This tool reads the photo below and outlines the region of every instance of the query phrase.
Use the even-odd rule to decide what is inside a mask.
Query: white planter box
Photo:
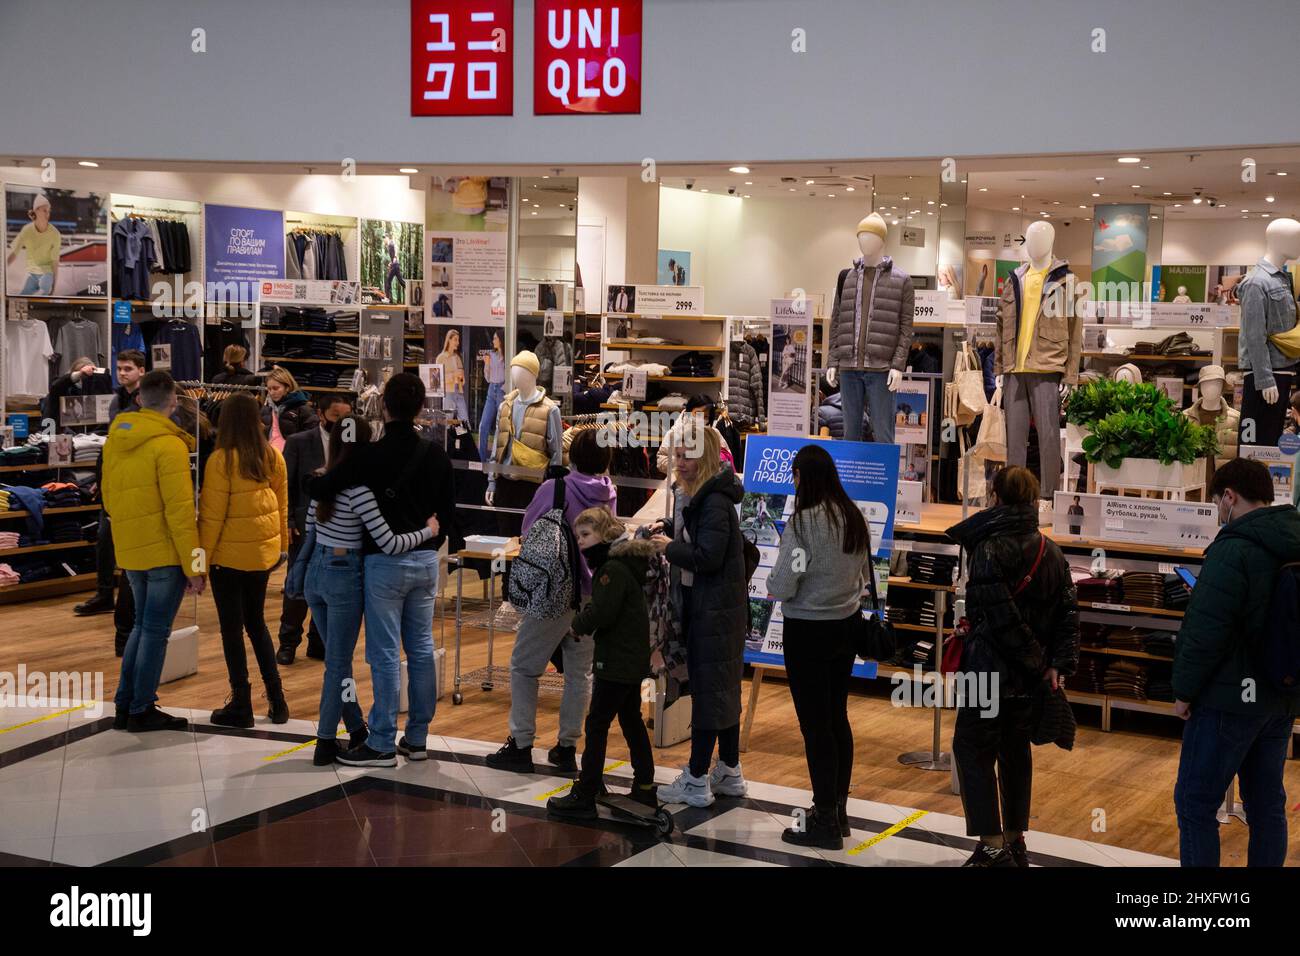
[[[444,697],[446,688],[444,663],[445,659],[445,648],[435,648],[434,652],[436,699],[440,700]],[[409,708],[409,682],[407,659],[402,658],[400,664],[399,689],[399,713],[407,713]]]
[[[1096,463],[1094,472],[1097,486],[1172,491],[1203,485],[1206,472],[1204,459],[1200,459],[1190,465],[1184,465],[1180,461],[1167,466],[1155,459],[1128,458],[1123,460],[1119,468],[1111,468],[1103,462]]]
[[[178,680],[196,673],[198,669],[199,645],[199,627],[192,625],[172,632],[169,637],[165,654],[164,665],[158,683],[163,684]]]
[[[1065,444],[1066,454],[1081,453],[1083,440],[1091,434],[1091,430],[1085,426],[1067,423],[1065,427],[1066,445]]]

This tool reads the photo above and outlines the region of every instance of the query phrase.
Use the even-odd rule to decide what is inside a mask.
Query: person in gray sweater
[[[783,533],[779,552],[766,584],[770,596],[782,602],[784,663],[804,742],[815,804],[803,827],[786,829],[781,838],[791,844],[838,850],[848,834],[847,801],[853,761],[853,739],[847,713],[847,697],[854,659],[854,619],[859,613],[862,593],[872,569],[869,529],[860,511],[845,492],[830,454],[819,444],[807,444],[795,456],[792,467],[796,491],[794,512]]]

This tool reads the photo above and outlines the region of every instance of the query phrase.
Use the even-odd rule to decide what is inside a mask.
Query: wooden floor
[[[1178,858],[1178,831],[1171,799],[1179,755],[1178,724],[1167,716],[1116,712],[1114,732],[1101,733],[1092,708],[1083,708],[1078,740],[1072,753],[1052,747],[1035,747],[1033,829]],[[930,748],[932,712],[891,706],[885,682],[851,696],[850,715],[855,735],[854,797],[960,815],[960,799],[951,793],[949,774],[902,767],[895,758],[902,752]],[[0,670],[14,672],[21,663],[30,671],[102,671],[109,700],[116,686],[119,663],[113,655],[112,615],[76,618],[71,607],[87,595],[74,595],[0,608]],[[787,689],[781,679],[765,679],[748,752],[742,756],[745,776],[767,783],[805,788],[809,786],[797,722]],[[227,685],[215,610],[209,594],[196,601],[202,640],[198,674],[160,688],[161,705],[214,709],[225,700]],[[449,693],[439,702],[432,733],[492,741],[505,740],[509,689],[501,684],[491,693],[466,685],[464,705],[452,706]],[[299,656],[297,664],[280,670],[293,717],[312,718],[318,702],[322,664]],[[545,748],[555,743],[559,696],[540,695],[537,746]],[[1223,865],[1245,865],[1246,828],[1237,821],[1223,828]],[[465,640],[462,670],[486,664],[486,632],[469,632]],[[685,764],[689,747],[682,744],[655,752],[660,767]],[[1300,762],[1287,762],[1288,806],[1300,800]],[[358,647],[356,677],[363,706],[368,706],[371,682]],[[278,578],[268,599],[268,619],[275,634],[280,600]],[[497,638],[495,661],[508,664],[512,633]],[[611,760],[628,756],[616,728],[610,739]],[[186,599],[177,626],[194,621],[195,599]],[[944,747],[951,745],[952,712],[944,714]],[[448,616],[447,661],[451,667],[454,635]],[[1300,846],[1292,843],[1287,863],[1300,865]],[[466,581],[466,594],[478,595],[479,584]],[[256,706],[266,707],[254,677]]]

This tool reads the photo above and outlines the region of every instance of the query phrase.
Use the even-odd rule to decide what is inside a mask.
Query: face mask
[[[1233,520],[1232,515],[1232,509],[1230,505],[1225,516],[1223,505],[1227,502],[1225,498],[1221,498],[1218,507],[1218,516],[1220,526],[1225,525]]]
[[[322,421],[322,427],[327,434],[333,433],[336,423],[325,417]]]

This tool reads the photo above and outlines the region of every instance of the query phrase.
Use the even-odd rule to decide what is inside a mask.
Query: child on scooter
[[[650,658],[648,609],[642,589],[654,548],[648,540],[634,539],[606,507],[584,509],[573,522],[577,542],[593,575],[591,601],[573,618],[572,630],[575,635],[593,635],[595,643],[592,692],[585,727],[585,742],[580,775],[568,794],[548,800],[547,810],[557,815],[586,819],[597,817],[596,797],[604,791],[602,780],[610,725],[617,716],[630,752],[633,771],[632,799],[657,808],[652,749],[641,711],[641,683],[649,673]]]

